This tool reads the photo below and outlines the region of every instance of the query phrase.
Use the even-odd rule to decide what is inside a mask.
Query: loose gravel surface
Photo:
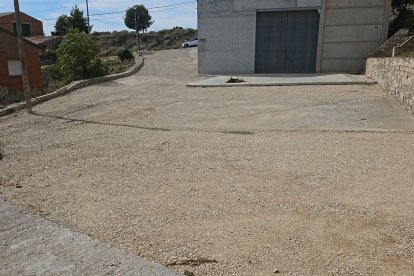
[[[159,52],[147,57],[145,66],[139,74],[125,79],[89,87],[34,107],[35,115],[28,115],[23,112],[0,118],[0,142],[3,146],[3,158],[0,162],[0,191],[8,202],[122,249],[162,264],[175,263],[174,269],[191,271],[198,275],[272,275],[277,270],[283,275],[414,275],[414,118],[403,111],[397,103],[383,95],[377,86],[313,86],[246,88],[186,88],[185,83],[203,79],[196,75],[196,57],[194,49]],[[184,260],[206,258],[217,262],[199,262],[194,266]]]

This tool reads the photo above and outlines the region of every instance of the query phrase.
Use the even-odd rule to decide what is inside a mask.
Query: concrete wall
[[[409,111],[412,113],[414,112],[414,58],[368,58],[367,63],[366,74],[373,79],[390,95],[398,99],[401,104]]]
[[[322,10],[323,15],[322,22],[320,29],[321,34],[320,49],[320,58],[318,66],[321,72],[352,72],[359,73],[364,71],[366,58],[382,44],[386,39],[388,31],[388,16],[390,9],[390,0],[324,0]]]
[[[287,10],[309,8],[320,8],[321,4],[321,0],[281,0],[279,1],[269,0],[198,0],[198,21],[199,43],[199,73],[204,74],[233,73],[254,73],[255,65],[256,14],[257,11],[280,10]]]
[[[363,70],[366,56],[373,51],[385,40],[387,29],[387,18],[391,0],[277,0],[198,0],[199,57],[199,74],[212,74],[229,73],[233,74],[254,73],[255,59],[256,15],[257,11],[281,11],[286,10],[321,9],[321,24],[319,36],[317,70],[319,72],[326,72],[349,71],[354,72]]]

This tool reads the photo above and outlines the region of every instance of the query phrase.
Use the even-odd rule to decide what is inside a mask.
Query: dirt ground
[[[283,275],[414,275],[414,119],[390,98],[383,96],[378,86],[318,86],[239,88],[187,88],[184,84],[203,78],[196,75],[196,54],[191,50],[164,51],[148,56],[143,70],[135,76],[86,88],[34,107],[35,116],[21,112],[0,119],[0,142],[4,145],[3,158],[0,162],[0,192],[9,202],[58,223],[153,261],[164,264],[188,258],[206,258],[218,261],[197,266],[173,266],[178,270],[188,269],[198,275],[272,275],[275,268]]]

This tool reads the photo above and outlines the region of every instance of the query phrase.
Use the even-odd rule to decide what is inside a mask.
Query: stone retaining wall
[[[35,105],[46,101],[66,94],[84,87],[104,82],[111,81],[118,79],[127,77],[132,75],[138,72],[144,65],[144,58],[141,56],[137,56],[135,65],[131,68],[125,72],[120,73],[91,79],[76,81],[73,82],[68,85],[61,88],[51,93],[41,96],[32,99],[32,104]],[[20,109],[25,109],[25,102],[22,102],[14,104],[8,106],[4,109],[0,109],[0,117],[14,112]]]
[[[414,58],[402,58],[396,57],[394,58],[369,58],[367,61],[366,75],[377,81],[380,86],[390,95],[396,97],[404,107],[414,115]]]

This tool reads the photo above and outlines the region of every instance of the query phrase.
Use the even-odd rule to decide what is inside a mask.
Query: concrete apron
[[[364,75],[340,74],[270,74],[266,75],[256,75],[216,76],[209,79],[187,84],[188,87],[227,87],[244,86],[248,87],[269,86],[287,86],[310,85],[356,85],[354,84],[363,85],[371,85],[376,84],[376,82]],[[231,77],[242,82],[228,83]]]
[[[52,223],[36,215],[27,213],[5,202],[0,195],[0,259],[1,275],[122,275],[146,275],[150,276],[157,275],[164,276],[183,275],[160,265],[149,262],[137,256],[129,254],[79,233]]]

